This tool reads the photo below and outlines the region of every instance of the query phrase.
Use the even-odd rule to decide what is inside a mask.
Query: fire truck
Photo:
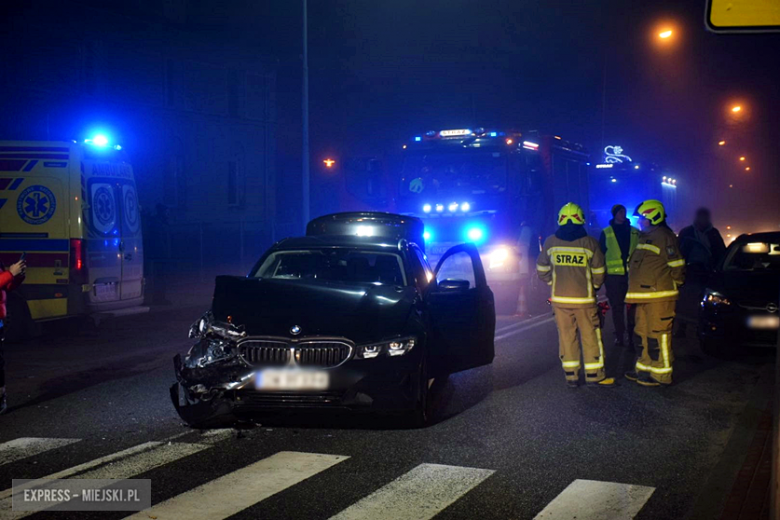
[[[540,240],[555,231],[557,210],[567,202],[577,202],[589,214],[588,154],[583,146],[553,135],[488,128],[461,128],[429,131],[413,137],[404,147],[395,202],[395,211],[421,218],[425,225],[426,253],[433,264],[453,245],[465,241],[474,243],[479,249],[489,283],[495,294],[499,312],[514,314],[521,288],[535,279],[533,262],[538,254]]]

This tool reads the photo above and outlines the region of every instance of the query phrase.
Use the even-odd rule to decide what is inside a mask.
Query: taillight
[[[77,284],[83,284],[87,283],[86,254],[86,241],[79,239],[71,239],[70,244],[70,260],[69,265],[71,282]]]

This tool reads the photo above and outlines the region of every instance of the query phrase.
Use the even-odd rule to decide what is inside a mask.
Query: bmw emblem
[[[294,336],[296,336],[300,334],[301,332],[301,328],[297,325],[293,325],[290,329],[290,333]]]

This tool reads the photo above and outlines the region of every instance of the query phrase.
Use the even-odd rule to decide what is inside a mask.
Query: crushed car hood
[[[413,332],[406,329],[417,293],[415,288],[381,285],[350,285],[325,282],[311,282],[296,280],[274,280],[227,276],[218,276],[216,282],[212,310],[217,320],[226,321],[229,315],[232,323],[245,326],[248,336],[334,336],[345,337],[359,344]],[[294,326],[300,327],[300,333],[296,335],[290,333]]]

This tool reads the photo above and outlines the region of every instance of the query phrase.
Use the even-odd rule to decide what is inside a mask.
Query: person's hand
[[[26,268],[26,261],[21,260],[9,266],[9,272],[15,277],[23,274]]]

